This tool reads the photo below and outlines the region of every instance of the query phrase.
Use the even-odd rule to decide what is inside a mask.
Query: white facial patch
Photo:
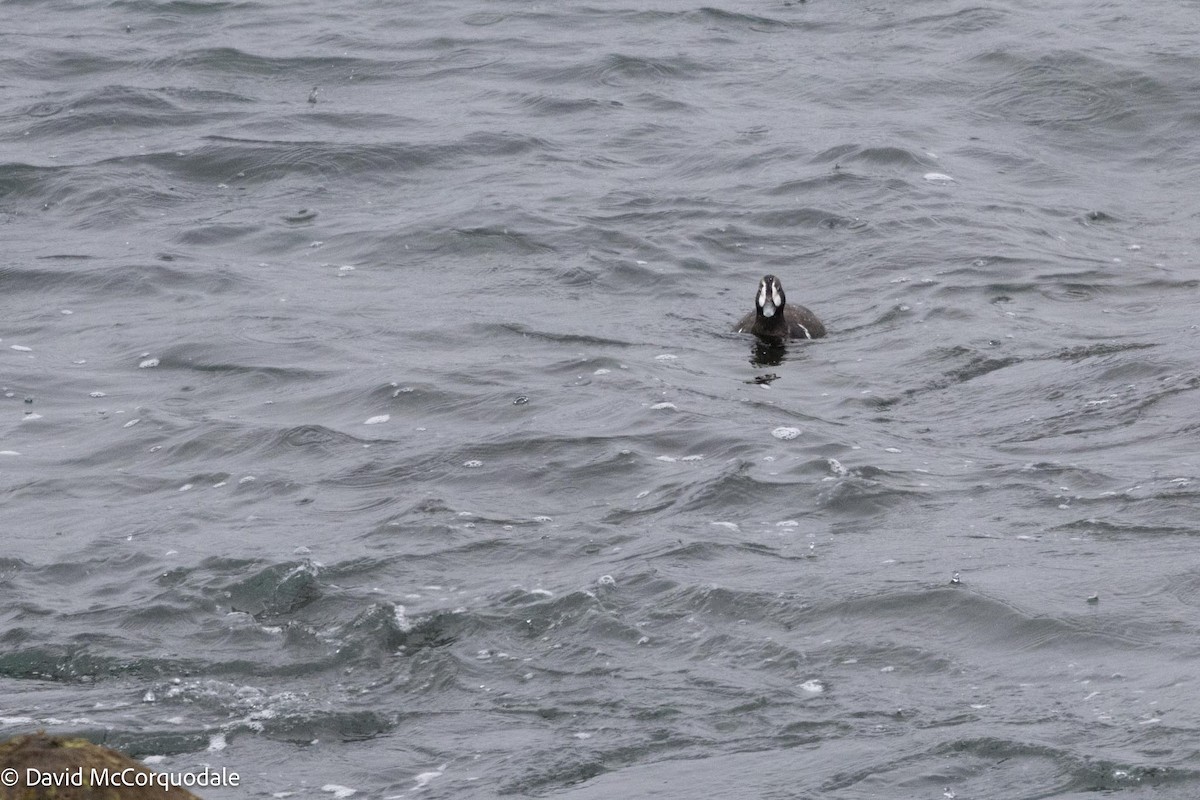
[[[776,311],[779,304],[778,293],[772,285],[769,297],[768,295],[768,285],[765,281],[760,283],[760,287],[757,300],[760,309],[765,317],[772,317]]]

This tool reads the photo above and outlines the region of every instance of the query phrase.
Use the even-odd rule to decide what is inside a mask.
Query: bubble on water
[[[776,428],[772,432],[772,436],[781,440],[792,440],[798,438],[801,434],[801,430],[794,427],[781,426]]]
[[[191,490],[195,484],[188,483],[179,487],[177,491],[181,492],[185,492]]]
[[[820,681],[816,679],[810,679],[800,684],[799,688],[804,691],[816,694],[821,693],[825,691],[825,685]]]
[[[665,455],[661,455],[656,458],[657,460],[669,463],[673,463],[678,460],[674,457]]]
[[[886,447],[883,451],[890,453],[901,453],[902,451],[901,449],[894,447]]]
[[[615,586],[615,579],[610,575],[606,575],[601,576],[597,581],[597,584],[601,586]]]
[[[0,456],[19,456],[21,455],[18,451],[10,450],[4,450],[0,452]]]
[[[106,393],[101,391],[94,391],[89,393],[89,397],[94,398],[102,398],[106,396]]]
[[[483,462],[480,460],[474,459],[463,462],[463,466],[469,468],[477,468],[482,466]]]
[[[665,353],[655,356],[655,360],[662,361],[670,361],[677,360],[679,357],[673,354]]]
[[[649,406],[653,410],[677,410],[677,406],[673,403],[669,402],[660,402]]]
[[[125,428],[129,428],[140,423],[140,418],[135,418],[125,423],[122,427]]]
[[[210,752],[217,752],[225,749],[227,745],[226,736],[222,733],[217,733],[210,736],[209,743],[207,749]]]
[[[32,348],[25,346],[15,344],[10,346],[12,350],[22,352],[32,352]]]
[[[365,420],[363,424],[369,425],[381,424],[390,421],[390,415],[386,414],[373,416]]]
[[[29,412],[23,416],[22,421],[33,421],[37,420],[42,419],[42,415],[33,412]]]
[[[160,363],[160,359],[156,358],[151,358],[141,361],[138,365],[138,369],[146,369],[158,367]]]
[[[702,455],[687,455],[689,456],[684,456],[681,460],[685,462],[695,462],[703,460],[704,456]]]
[[[954,182],[954,178],[944,173],[930,172],[923,176],[925,181],[937,183],[943,183]]]
[[[603,375],[608,374],[612,371],[607,368],[599,368],[594,371],[593,375]]]
[[[238,482],[239,484],[243,484],[255,481],[257,477],[249,475],[241,478]]]
[[[776,527],[781,527],[790,528],[799,526],[799,522],[792,519],[788,519],[776,523]]]
[[[840,463],[840,462],[833,458],[828,458],[827,461],[832,472],[839,477],[845,477],[849,474],[849,470]]]

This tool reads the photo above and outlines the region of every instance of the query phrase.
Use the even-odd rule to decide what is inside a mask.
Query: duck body
[[[755,300],[755,310],[747,314],[737,325],[734,330],[739,333],[751,333],[761,338],[782,340],[791,338],[812,339],[824,337],[826,333],[825,327],[812,311],[801,305],[787,303],[782,285],[778,278],[771,274],[761,278]]]

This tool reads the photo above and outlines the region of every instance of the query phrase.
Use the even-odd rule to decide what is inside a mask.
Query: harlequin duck
[[[736,326],[735,332],[751,333],[764,338],[778,339],[797,338],[814,339],[827,335],[823,323],[805,306],[787,304],[783,288],[778,278],[772,275],[766,275],[760,281],[756,297],[755,310],[747,314]]]

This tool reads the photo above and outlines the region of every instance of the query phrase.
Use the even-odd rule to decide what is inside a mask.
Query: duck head
[[[770,318],[781,312],[786,302],[784,291],[779,279],[772,275],[766,275],[761,279],[756,297],[756,307],[759,315]]]

